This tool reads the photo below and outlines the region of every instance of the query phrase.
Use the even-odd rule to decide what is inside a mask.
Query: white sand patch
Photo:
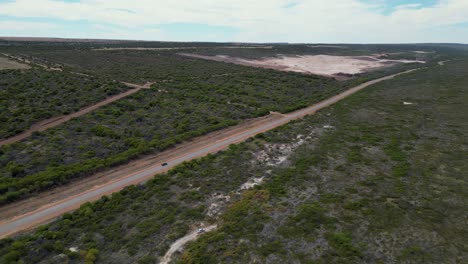
[[[288,158],[297,148],[313,138],[313,135],[317,132],[315,130],[306,136],[298,134],[291,144],[265,144],[265,149],[261,150],[254,154],[255,159],[251,162],[256,162],[264,164],[268,166],[275,167],[280,165],[285,162]]]
[[[429,51],[412,51],[415,53],[421,54],[434,53],[433,51],[427,52]]]
[[[207,216],[212,217],[213,217],[219,213],[223,207],[224,204],[216,203],[211,203],[209,208],[208,209]]]
[[[364,56],[360,57],[344,56],[318,55],[305,55],[307,56],[288,57],[270,58],[259,60],[253,60],[237,59],[240,63],[275,68],[282,70],[331,76],[337,74],[359,74],[373,69],[387,66],[398,63],[426,63],[422,61],[408,60],[399,60],[379,59],[375,56]]]
[[[403,102],[403,105],[412,105],[415,103],[407,102]]]
[[[337,77],[362,73],[378,68],[391,66],[400,63],[425,63],[424,61],[416,60],[393,60],[380,58],[382,54],[374,54],[370,56],[343,56],[321,55],[289,56],[279,55],[276,57],[265,58],[256,60],[252,60],[235,57],[226,56],[226,55],[209,56],[185,53],[178,53],[179,55],[202,59],[225,62],[249,66],[273,69],[283,71],[289,71]]]
[[[264,179],[264,177],[260,177],[256,178],[252,178],[248,180],[248,181],[241,185],[240,190],[245,190],[250,189],[254,187],[263,183]]]
[[[71,247],[68,249],[72,252],[77,252],[80,250],[76,247]]]

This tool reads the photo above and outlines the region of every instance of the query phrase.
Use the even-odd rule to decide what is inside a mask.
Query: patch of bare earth
[[[207,56],[194,54],[180,53],[180,55],[209,60],[225,62],[248,66],[272,69],[283,71],[288,71],[313,74],[338,78],[348,75],[353,75],[367,72],[379,68],[391,66],[400,63],[425,63],[424,61],[408,60],[396,60],[382,59],[377,56],[343,56],[321,55],[289,56],[274,57],[255,60],[251,60],[240,58],[221,55],[213,56]]]
[[[30,67],[29,65],[17,62],[13,60],[7,59],[9,58],[0,57],[0,70],[13,69],[29,69]]]

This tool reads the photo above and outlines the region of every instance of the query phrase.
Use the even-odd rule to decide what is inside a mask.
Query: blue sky
[[[468,0],[339,0],[219,0],[215,1],[207,0],[176,0],[172,1],[146,0],[0,0],[0,36],[25,36],[81,38],[98,38],[191,41],[232,41],[263,42],[364,43],[468,42]]]
[[[399,7],[403,6],[414,5],[414,8],[421,8],[430,7],[435,5],[440,1],[434,0],[363,0],[363,2],[380,6],[381,12],[385,14],[389,14],[394,11]]]

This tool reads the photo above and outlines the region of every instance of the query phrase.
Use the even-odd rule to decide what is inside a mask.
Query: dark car
[[[169,163],[166,162],[162,163],[162,166],[167,166],[168,164]]]

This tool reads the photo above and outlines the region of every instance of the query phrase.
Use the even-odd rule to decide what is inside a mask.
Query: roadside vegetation
[[[150,76],[147,80],[162,78],[150,89],[146,89],[54,128],[33,135],[27,139],[17,143],[0,147],[0,204],[8,203],[69,182],[74,179],[87,176],[114,166],[119,165],[146,154],[154,154],[167,149],[183,141],[223,128],[234,125],[246,119],[267,115],[270,111],[289,112],[313,104],[367,80],[418,66],[416,65],[400,65],[368,73],[346,81],[338,81],[332,78],[252,68],[224,63],[206,61],[185,58],[165,52],[93,51],[58,50],[48,51],[48,56],[63,56],[64,61],[70,58],[59,52],[76,53],[76,61],[95,66],[96,73],[110,78],[116,75],[123,78],[128,74],[132,74],[132,63],[138,63],[139,67],[144,67]],[[81,68],[72,68],[68,65],[64,72],[50,73],[77,76],[79,83],[94,78],[70,73],[81,72]],[[57,99],[63,97],[63,93],[56,92]],[[97,61],[102,64],[93,65]],[[59,67],[55,63],[51,67]],[[114,60],[121,62],[113,64]],[[53,55],[57,51],[60,55]]]
[[[468,62],[464,60],[424,69],[369,87],[337,104],[301,120],[295,121],[217,154],[183,164],[143,185],[133,186],[93,203],[84,204],[79,210],[65,215],[60,219],[33,232],[0,241],[0,255],[5,263],[20,261],[27,263],[156,263],[172,243],[202,222],[219,224],[217,230],[201,235],[199,239],[187,245],[183,253],[174,256],[174,263],[243,263],[256,261],[262,263],[457,263],[467,259],[467,227],[461,219],[466,218],[465,194],[468,187],[465,176],[468,169],[464,157],[468,126],[465,115],[468,111],[467,72]],[[249,190],[240,190],[243,183],[260,178],[264,181]]]
[[[312,104],[339,92],[358,81],[346,82],[339,82],[330,78],[264,71],[257,71],[256,75],[248,73],[232,76],[220,76],[183,82],[173,82],[155,86],[151,89],[142,91],[59,126],[34,135],[26,140],[13,144],[0,147],[1,152],[0,167],[0,203],[10,202],[35,192],[44,190],[68,182],[74,178],[86,176],[108,167],[118,165],[144,154],[159,152],[185,140],[219,129],[236,124],[245,119],[266,115],[271,111],[287,112]]]
[[[27,70],[0,70],[0,139],[4,139],[19,133],[27,129],[37,122],[45,119],[78,111],[81,108],[92,104],[102,100],[112,95],[120,93],[128,89],[128,88],[121,84],[107,81],[94,77],[88,76],[81,76],[66,72],[48,71],[38,68],[34,68]]]
[[[191,59],[176,55],[177,51],[129,51],[125,50],[107,51],[97,51],[89,49],[68,49],[44,50],[44,49],[25,51],[21,50],[21,57],[33,62],[56,68],[92,75],[98,76],[112,80],[116,80],[143,84],[147,82],[165,82],[169,80],[184,80],[221,74],[243,72],[251,69],[245,67],[220,63],[217,64],[203,60]]]
[[[461,219],[466,218],[465,194],[468,187],[465,175],[468,168],[462,154],[467,142],[466,132],[468,125],[463,114],[468,111],[466,86],[468,75],[465,70],[468,63],[459,61],[448,64],[445,68],[435,67],[405,75],[369,88],[336,105],[305,119],[264,134],[261,138],[269,144],[291,144],[291,140],[309,135],[320,138],[313,143],[302,144],[289,158],[289,164],[275,172],[265,184],[253,192],[264,194],[259,198],[255,195],[246,196],[231,205],[224,214],[219,228],[187,246],[178,263],[215,263],[226,262],[243,263],[254,260],[263,263],[434,263],[458,263],[467,258],[467,227]],[[252,230],[252,223],[260,226]]]

